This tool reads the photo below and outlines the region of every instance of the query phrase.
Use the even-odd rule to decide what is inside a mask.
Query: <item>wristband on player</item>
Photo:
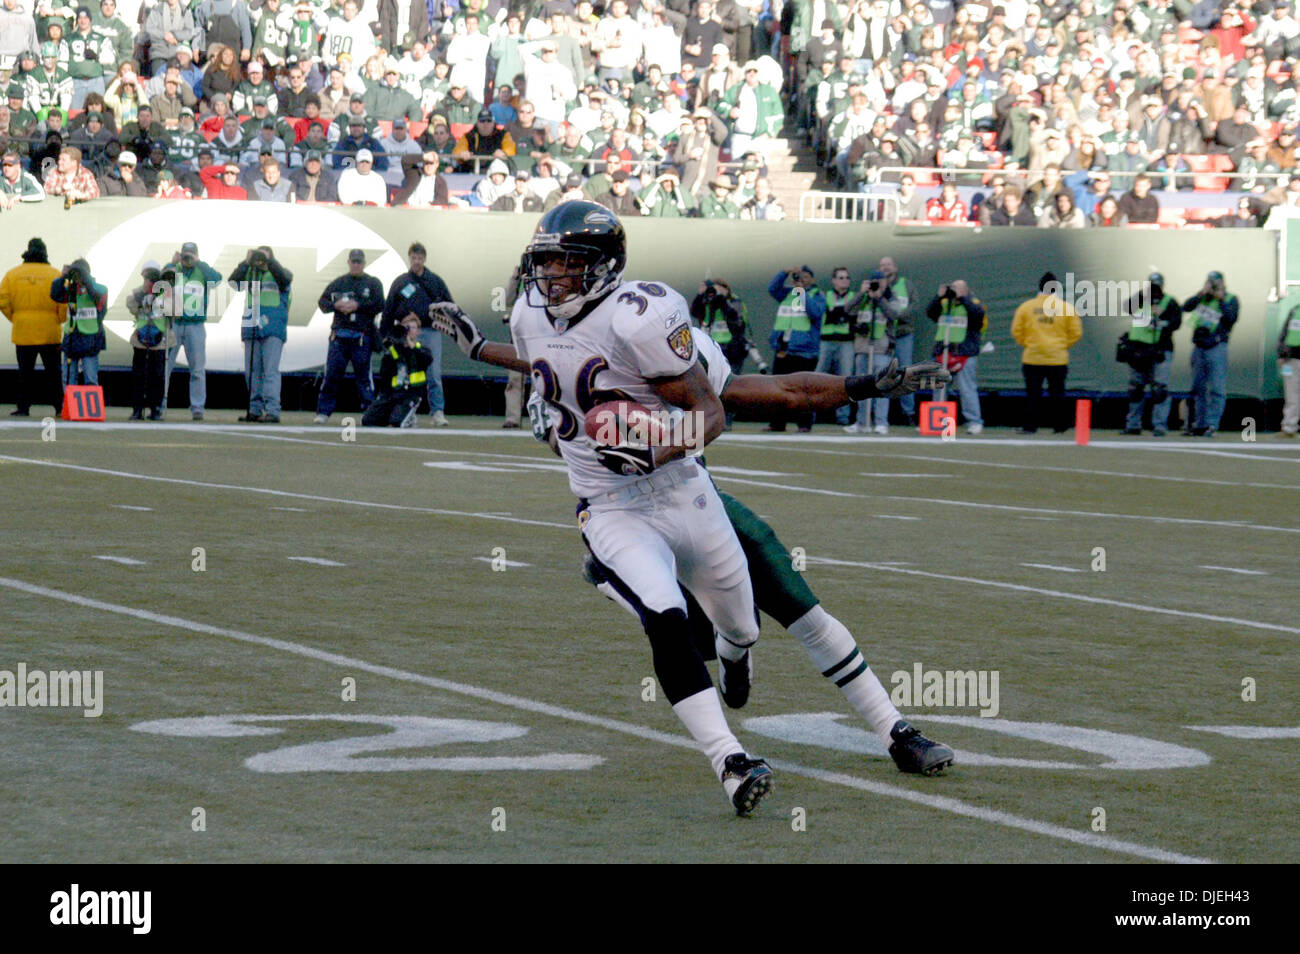
[[[876,383],[875,375],[854,375],[845,379],[845,389],[851,401],[855,402],[880,397],[881,393]]]

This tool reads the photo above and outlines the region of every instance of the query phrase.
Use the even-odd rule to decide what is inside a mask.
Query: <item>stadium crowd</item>
[[[59,0],[0,0],[0,134],[5,150],[3,205],[57,195],[72,203],[112,195],[481,207],[534,212],[580,193],[624,214],[776,219],[784,215],[766,174],[765,146],[788,122],[814,146],[832,180],[847,190],[912,180],[894,213],[901,219],[1072,228],[1161,222],[1160,191],[1242,191],[1243,200],[1213,212],[1225,225],[1256,225],[1273,204],[1300,205],[1296,162],[1300,35],[1291,0],[1086,0],[1040,5],[1021,0],[788,0],[425,0],[122,0],[75,6]],[[986,184],[993,171],[1002,182],[989,193],[929,195],[945,178]]]

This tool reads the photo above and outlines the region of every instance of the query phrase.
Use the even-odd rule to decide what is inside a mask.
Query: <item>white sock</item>
[[[739,646],[724,637],[715,630],[715,648],[718,656],[732,662],[740,661],[749,650],[750,646]]]
[[[726,756],[745,751],[731,731],[724,716],[716,689],[710,687],[684,699],[673,705],[674,711],[710,761],[716,776],[721,779]]]
[[[787,628],[801,643],[821,673],[840,688],[852,706],[871,725],[872,729],[887,747],[893,743],[889,730],[902,718],[883,686],[866,662],[847,628],[818,605]]]

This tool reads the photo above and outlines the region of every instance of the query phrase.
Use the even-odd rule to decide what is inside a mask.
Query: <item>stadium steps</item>
[[[788,138],[774,139],[766,152],[768,171],[774,194],[780,202],[789,220],[798,220],[800,194],[815,188],[820,177],[815,156],[802,137],[788,124],[784,131]]]

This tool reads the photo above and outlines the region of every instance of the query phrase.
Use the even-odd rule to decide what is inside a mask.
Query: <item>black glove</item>
[[[639,448],[625,445],[621,446],[597,445],[595,451],[598,461],[608,469],[622,476],[645,476],[651,473],[655,467],[652,447]]]
[[[895,357],[884,370],[874,375],[860,375],[847,378],[845,382],[846,390],[851,400],[858,401],[881,397],[894,398],[913,393],[923,388],[932,389],[936,386],[951,383],[951,373],[935,361],[926,361],[902,367]]]
[[[454,303],[444,302],[430,305],[429,316],[434,328],[446,335],[453,338],[462,352],[472,360],[477,360],[480,351],[487,342],[470,317]]]

